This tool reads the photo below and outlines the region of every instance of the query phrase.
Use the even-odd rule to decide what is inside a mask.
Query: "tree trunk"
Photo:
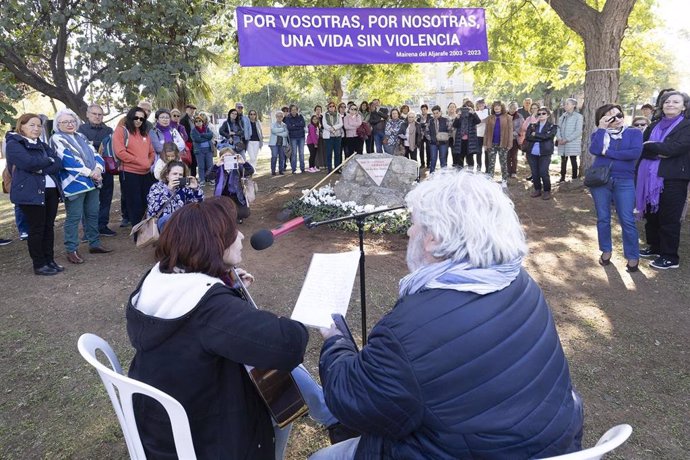
[[[601,33],[607,37],[589,37],[585,42],[585,60],[588,71],[585,77],[584,91],[585,95],[582,113],[584,117],[582,151],[580,170],[580,177],[593,161],[592,156],[589,152],[590,138],[592,133],[596,128],[598,120],[593,119],[597,108],[607,103],[616,103],[618,96],[620,59],[619,54],[620,46],[623,37],[611,37],[607,31],[602,30]],[[601,46],[603,40],[608,41],[611,46]]]
[[[593,163],[589,151],[590,137],[596,126],[594,115],[596,108],[606,103],[616,103],[618,98],[620,62],[620,49],[629,18],[636,0],[608,0],[600,12],[589,6],[584,1],[562,0],[546,0],[549,4],[568,27],[577,33],[584,41],[586,70],[584,89],[584,101],[582,112],[584,122],[580,176]]]

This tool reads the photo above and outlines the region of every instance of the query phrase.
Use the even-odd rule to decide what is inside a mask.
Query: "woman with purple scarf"
[[[634,216],[635,200],[635,186],[634,179],[635,165],[642,151],[642,132],[637,129],[630,129],[624,125],[624,116],[621,106],[612,104],[606,104],[596,109],[594,120],[598,120],[598,128],[591,136],[590,152],[595,158],[592,167],[610,166],[610,175],[607,183],[590,189],[596,209],[598,242],[601,253],[598,264],[605,266],[610,265],[612,254],[611,223],[611,202],[613,201],[622,231],[624,256],[627,260],[626,267],[627,272],[637,272],[640,257],[638,234]]]
[[[185,141],[181,134],[176,127],[173,126],[171,112],[167,109],[158,109],[155,114],[156,123],[154,128],[151,131],[151,137],[155,152],[160,157],[163,150],[163,144],[166,142],[172,142],[176,144],[180,152],[184,151],[186,147]]]
[[[645,229],[648,248],[639,251],[642,257],[654,258],[650,266],[659,269],[679,268],[678,252],[681,227],[681,218],[686,201],[690,179],[690,121],[688,117],[690,106],[690,98],[687,94],[676,91],[664,92],[657,103],[660,109],[655,122],[647,128],[644,134],[644,144],[641,161],[638,169],[636,203],[637,210],[643,213],[646,220]]]

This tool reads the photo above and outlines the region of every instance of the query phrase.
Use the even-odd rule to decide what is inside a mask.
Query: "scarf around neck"
[[[168,125],[167,127],[164,127],[157,123],[156,127],[163,135],[164,141],[167,142],[173,142],[172,133],[172,125]]]
[[[680,114],[676,117],[672,118],[662,118],[656,125],[653,129],[648,140],[654,142],[663,142],[668,134],[681,122],[684,117],[684,114]]]
[[[401,279],[399,285],[399,293],[401,297],[432,289],[449,289],[462,292],[471,292],[482,295],[502,290],[515,280],[520,273],[522,261],[522,256],[509,262],[485,268],[474,268],[466,260],[456,261],[449,259],[421,267]]]
[[[92,147],[83,136],[77,133],[71,134],[60,132],[55,132],[53,135],[54,142],[62,144],[63,148],[68,149],[76,157],[80,158],[86,167],[93,170],[96,166],[95,153]]]

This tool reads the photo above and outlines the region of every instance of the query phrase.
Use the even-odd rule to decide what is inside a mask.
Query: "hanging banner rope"
[[[334,65],[343,64],[365,64],[433,62],[488,61],[488,51],[484,8],[430,9],[316,8],[265,8],[237,7],[237,18],[240,64],[244,66]]]

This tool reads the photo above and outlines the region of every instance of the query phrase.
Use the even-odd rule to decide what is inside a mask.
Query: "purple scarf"
[[[654,213],[658,212],[660,194],[662,193],[664,185],[663,178],[658,176],[658,170],[660,163],[660,159],[642,159],[639,165],[636,188],[636,217],[641,220],[646,212]],[[683,113],[674,118],[662,118],[653,129],[650,134],[649,141],[654,142],[663,142],[668,134],[683,120]]]
[[[164,142],[173,142],[173,140],[171,130],[171,124],[166,127],[164,127],[157,123],[156,128],[162,133],[164,138]]]

